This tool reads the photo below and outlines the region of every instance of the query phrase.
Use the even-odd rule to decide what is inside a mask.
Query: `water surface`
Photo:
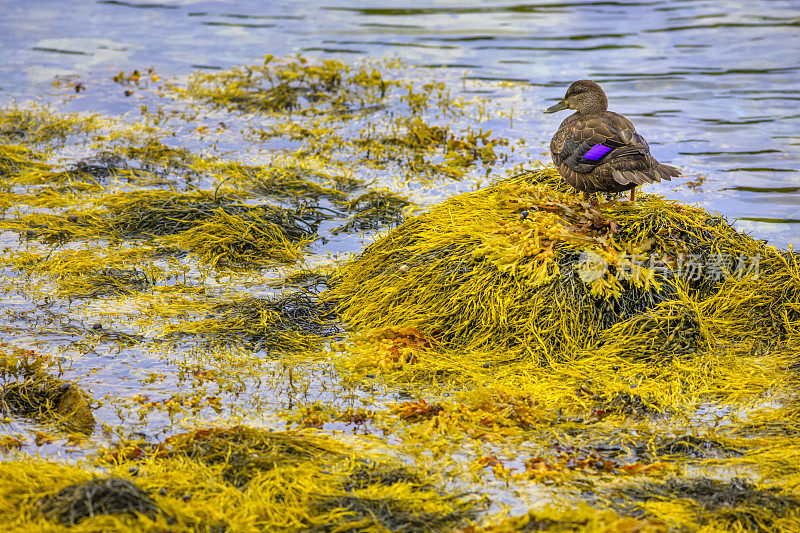
[[[163,75],[183,75],[197,69],[217,69],[259,61],[263,55],[297,53],[321,57],[399,56],[409,63],[479,79],[520,81],[530,85],[526,101],[516,103],[514,129],[500,133],[544,147],[563,116],[543,116],[538,111],[562,95],[570,81],[588,77],[601,83],[609,96],[611,109],[629,116],[649,141],[656,158],[680,167],[695,187],[680,183],[649,187],[671,197],[700,204],[739,221],[738,226],[781,246],[799,242],[800,164],[800,5],[793,1],[589,1],[514,3],[467,0],[428,2],[309,1],[305,2],[100,0],[81,2],[5,0],[0,8],[0,99],[42,99],[56,75],[74,75],[90,81],[84,101],[75,98],[66,108],[122,112],[130,106],[117,91],[91,92],[114,72],[152,66]]]

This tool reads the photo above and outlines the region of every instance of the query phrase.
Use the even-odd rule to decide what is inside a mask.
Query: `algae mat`
[[[584,203],[522,139],[498,138],[488,124],[513,119],[513,102],[531,88],[506,84],[492,88],[506,96],[491,102],[476,96],[478,82],[438,81],[395,60],[357,63],[266,57],[263,63],[166,82],[147,70],[116,74],[114,81],[143,102],[136,118],[61,113],[52,107],[16,104],[0,111],[0,204],[2,208],[4,317],[0,325],[1,419],[0,524],[4,530],[335,531],[719,531],[794,531],[800,528],[797,389],[800,312],[800,257],[736,231],[721,215],[645,193],[635,205],[610,197]]]

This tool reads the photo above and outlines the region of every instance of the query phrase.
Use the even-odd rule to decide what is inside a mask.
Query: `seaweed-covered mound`
[[[800,325],[797,303],[800,293],[797,257],[739,233],[722,218],[699,209],[647,194],[634,204],[612,201],[595,206],[564,190],[552,169],[517,176],[471,194],[455,197],[410,220],[371,247],[339,272],[329,296],[337,300],[342,316],[358,330],[392,327],[414,328],[432,347],[447,351],[501,352],[504,359],[521,358],[553,363],[601,351],[634,359],[658,360],[693,353],[755,337],[778,341]]]
[[[54,363],[46,357],[38,356],[31,351],[14,348],[4,343],[0,343],[0,416],[23,416],[54,424],[65,430],[91,434],[95,425],[95,421],[90,403],[91,399],[76,383],[60,379],[52,375]]]

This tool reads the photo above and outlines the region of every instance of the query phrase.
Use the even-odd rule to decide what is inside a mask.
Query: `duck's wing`
[[[658,163],[650,154],[649,147],[645,139],[637,133],[628,119],[615,113],[607,112],[600,115],[573,117],[569,123],[565,122],[551,145],[551,150],[560,162],[577,173],[588,174],[604,164],[603,171],[610,173],[614,180],[621,185],[650,183],[664,179],[669,180],[680,173],[675,169]]]
[[[603,115],[577,117],[563,124],[551,148],[561,162],[575,172],[587,173],[616,156],[645,156],[649,154],[649,148],[645,140],[636,133],[629,121],[613,120],[617,117],[608,117]]]

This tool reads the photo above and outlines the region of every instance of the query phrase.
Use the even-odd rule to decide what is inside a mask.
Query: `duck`
[[[576,111],[564,120],[552,138],[550,148],[554,165],[565,182],[582,193],[584,200],[589,200],[589,194],[597,192],[619,193],[630,190],[630,202],[635,201],[635,188],[646,183],[668,181],[681,175],[678,169],[658,162],[650,153],[649,145],[643,137],[637,133],[631,121],[622,115],[609,111],[606,94],[598,84],[590,80],[578,80],[571,84],[560,102],[545,109],[543,113],[553,113],[566,109],[571,109]]]

